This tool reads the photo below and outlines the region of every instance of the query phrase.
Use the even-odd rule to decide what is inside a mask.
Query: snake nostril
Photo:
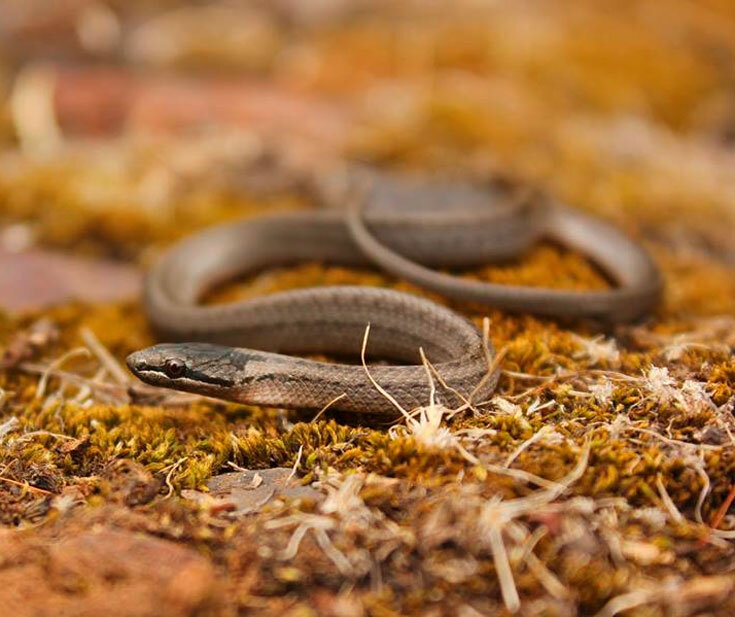
[[[136,371],[141,371],[145,370],[146,366],[146,364],[144,360],[137,360],[134,365]]]

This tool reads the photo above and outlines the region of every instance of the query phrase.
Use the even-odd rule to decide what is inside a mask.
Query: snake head
[[[144,382],[154,386],[174,389],[227,398],[227,392],[236,385],[236,375],[242,368],[239,358],[234,358],[232,348],[202,343],[177,343],[156,345],[130,354],[126,361],[131,372]]]

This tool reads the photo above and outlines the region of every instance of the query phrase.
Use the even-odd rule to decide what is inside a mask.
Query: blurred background
[[[199,2],[160,0],[99,1],[95,0],[4,0],[0,6],[0,140],[4,154],[0,170],[0,215],[6,222],[35,222],[25,235],[17,231],[10,244],[42,240],[47,244],[129,257],[166,232],[168,221],[179,220],[186,228],[221,218],[242,198],[237,176],[265,144],[277,143],[312,164],[344,156],[385,165],[431,167],[484,173],[496,169],[540,184],[560,197],[620,220],[634,211],[637,224],[655,240],[684,250],[713,252],[732,261],[730,226],[735,220],[735,6],[728,0],[672,0],[664,6],[653,0],[550,3],[537,0],[477,0],[402,2],[390,0],[299,0]]]

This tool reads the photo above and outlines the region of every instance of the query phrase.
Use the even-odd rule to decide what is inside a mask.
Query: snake
[[[148,384],[246,404],[298,409],[333,409],[364,414],[391,415],[425,406],[433,399],[450,409],[487,401],[497,385],[499,371],[492,345],[469,319],[431,299],[393,289],[365,286],[330,286],[295,289],[226,304],[201,304],[207,292],[229,280],[267,268],[312,261],[355,267],[377,266],[448,298],[554,317],[587,318],[610,322],[631,321],[648,313],[658,300],[662,282],[654,262],[643,248],[616,227],[566,207],[516,195],[503,186],[405,175],[373,174],[360,198],[349,200],[348,207],[329,207],[267,214],[209,228],[186,238],[165,253],[145,277],[144,308],[154,329],[165,342],[133,353],[126,359],[131,372]],[[460,278],[437,269],[464,268],[515,259],[542,237],[583,253],[600,266],[615,286],[601,291],[578,291],[501,285]],[[382,360],[370,365],[347,360],[361,354]],[[325,354],[339,361],[313,360],[313,354]]]

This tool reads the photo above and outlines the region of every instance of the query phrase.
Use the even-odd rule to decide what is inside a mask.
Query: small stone
[[[292,499],[320,499],[324,495],[311,487],[299,485],[296,479],[290,479],[293,471],[289,468],[271,468],[273,469],[249,470],[220,474],[209,479],[207,485],[209,492],[187,490],[182,492],[182,497],[200,502],[220,511],[230,511],[236,515],[243,515],[257,510],[275,497],[284,497]]]

